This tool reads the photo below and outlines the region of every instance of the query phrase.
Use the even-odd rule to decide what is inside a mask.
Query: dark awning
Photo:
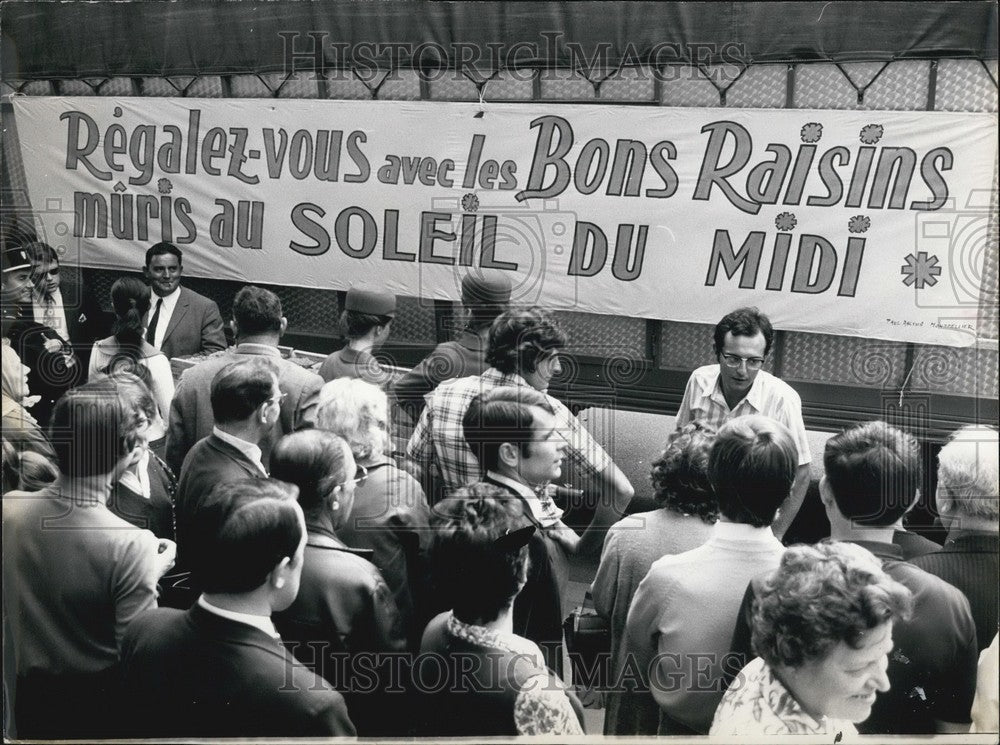
[[[482,2],[358,2],[342,0],[235,2],[192,0],[168,2],[8,2],[0,4],[0,28],[3,34],[3,78],[8,80],[250,73],[287,70],[293,51],[300,67],[456,67],[475,56],[479,70],[518,67],[603,67],[696,60],[704,63],[881,60],[953,57],[997,58],[997,5],[989,0],[964,2]]]

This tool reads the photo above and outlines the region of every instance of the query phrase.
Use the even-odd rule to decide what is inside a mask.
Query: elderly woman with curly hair
[[[624,661],[621,654],[621,645],[629,608],[636,589],[654,562],[662,556],[682,553],[702,545],[708,538],[719,515],[718,503],[708,479],[709,456],[716,432],[714,428],[700,420],[688,424],[671,434],[661,455],[653,464],[651,476],[659,509],[627,516],[612,527],[606,537],[599,566],[591,590],[596,611],[609,620],[611,633],[611,689],[607,694],[604,734],[633,735],[656,731],[659,709],[650,699],[644,707],[635,697],[648,695],[622,689],[616,682],[622,675]]]
[[[784,554],[779,568],[754,584],[752,644],[759,656],[746,665],[732,683],[717,709],[710,735],[856,735],[856,725],[868,718],[878,693],[889,690],[888,654],[893,648],[893,620],[907,618],[912,610],[912,592],[883,572],[880,561],[860,545],[831,541],[813,546],[795,546]]]
[[[433,582],[449,609],[432,619],[423,635],[414,675],[424,693],[418,735],[438,737],[508,737],[524,735],[583,735],[582,709],[546,666],[542,651],[535,642],[514,633],[513,604],[528,578],[528,543],[537,528],[525,515],[520,501],[511,499],[502,487],[486,483],[478,483],[456,490],[453,497],[434,505],[435,538],[430,552]]]
[[[355,499],[350,519],[338,527],[337,535],[348,547],[373,550],[372,561],[380,571],[392,592],[411,646],[415,647],[423,624],[429,616],[419,605],[425,580],[424,558],[431,536],[429,527],[430,509],[420,484],[397,465],[388,453],[390,430],[387,396],[381,389],[358,378],[339,378],[325,384],[320,391],[317,409],[317,427],[339,435],[347,441],[357,465]]]

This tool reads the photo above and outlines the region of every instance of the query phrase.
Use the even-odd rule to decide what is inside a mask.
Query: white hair
[[[379,387],[357,378],[339,378],[326,383],[321,389],[318,396],[317,427],[331,431],[341,436],[348,442],[355,458],[359,461],[381,456],[389,446],[389,425],[387,396]]]
[[[1000,479],[998,475],[998,462],[1000,458],[1000,446],[998,442],[998,431],[992,427],[980,425],[970,425],[957,430],[938,455],[938,485],[937,500],[939,509],[944,512],[996,520],[1000,517]]]

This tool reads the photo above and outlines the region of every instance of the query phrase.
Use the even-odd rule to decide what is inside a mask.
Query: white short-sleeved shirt
[[[693,371],[686,386],[685,393],[676,417],[676,425],[678,429],[690,422],[699,419],[718,428],[731,419],[748,415],[762,415],[781,423],[791,431],[799,452],[798,462],[800,466],[811,462],[811,453],[802,416],[801,400],[799,394],[785,382],[765,371],[760,371],[746,396],[732,409],[727,405],[720,383],[720,364],[702,366]]]

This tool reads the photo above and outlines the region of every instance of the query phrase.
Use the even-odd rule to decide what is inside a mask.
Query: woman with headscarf
[[[29,396],[28,383],[29,368],[23,364],[17,352],[4,340],[1,354],[2,362],[2,424],[4,437],[16,452],[33,451],[54,462],[55,452],[35,418],[27,410],[34,402],[35,397]]]

